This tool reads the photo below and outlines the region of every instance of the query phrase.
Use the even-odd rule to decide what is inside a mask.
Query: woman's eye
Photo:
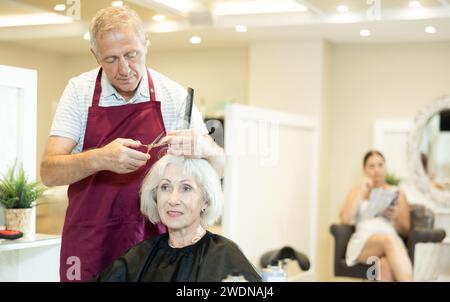
[[[160,186],[160,189],[163,191],[167,191],[169,187],[167,184],[164,184]]]
[[[190,192],[188,191],[192,191],[192,187],[188,185],[183,185],[183,191]]]

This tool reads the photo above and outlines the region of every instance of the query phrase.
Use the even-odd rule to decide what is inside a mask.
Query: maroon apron
[[[126,251],[140,242],[151,237],[166,232],[166,228],[162,224],[152,225],[140,212],[140,190],[143,179],[151,167],[156,161],[161,148],[154,148],[151,152],[151,158],[145,166],[130,174],[119,174],[108,171],[101,171],[77,182],[69,186],[68,194],[69,201],[63,230],[60,263],[60,275],[61,281],[87,281],[100,272]],[[141,141],[143,143],[150,143],[159,135],[165,132],[160,106],[160,102],[156,101],[152,79],[146,67],[148,77],[150,96],[150,101],[141,103],[110,107],[98,107],[101,94],[101,81],[102,69],[100,69],[96,81],[92,104],[89,109],[83,151],[102,147],[118,138],[128,138]],[[138,151],[147,152],[146,147],[141,147]]]

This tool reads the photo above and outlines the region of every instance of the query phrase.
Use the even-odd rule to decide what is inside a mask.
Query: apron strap
[[[102,73],[103,69],[101,68],[100,67],[96,80],[93,97],[92,104],[93,107],[98,107],[101,95],[102,90],[101,83]],[[148,84],[150,97],[150,101],[156,102],[156,99],[154,86],[152,78],[149,71],[147,67],[145,67],[146,69],[148,80]]]
[[[148,84],[150,96],[150,101],[152,101],[156,102],[156,99],[154,86],[152,78],[149,71],[147,67],[146,68],[148,80]]]
[[[99,102],[102,90],[101,84],[102,70],[103,70],[101,67],[100,69],[97,76],[95,86],[92,103],[93,108],[94,107],[98,107]]]

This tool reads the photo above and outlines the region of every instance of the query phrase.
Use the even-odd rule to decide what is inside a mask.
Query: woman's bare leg
[[[380,272],[381,276],[380,281],[389,282],[395,281],[394,280],[394,276],[393,276],[391,268],[388,261],[386,257],[382,257],[380,261]]]
[[[412,263],[403,244],[399,239],[393,236],[388,235],[385,239],[385,253],[394,276],[395,280],[400,281],[413,281]]]
[[[374,256],[381,258],[386,257],[390,269],[395,280],[400,281],[413,281],[412,265],[404,247],[401,245],[404,244],[391,235],[380,234],[371,236],[367,241],[358,259],[358,262],[365,263],[369,257]]]
[[[384,253],[383,238],[381,235],[372,235],[366,242],[357,260],[358,260],[359,263],[367,264],[371,264],[372,263],[368,263],[369,258],[376,256],[378,259],[382,259],[384,257]],[[383,279],[383,268],[380,263],[380,264],[381,265],[377,267],[382,271],[380,272],[376,272],[376,279],[381,278],[381,281],[385,281]]]

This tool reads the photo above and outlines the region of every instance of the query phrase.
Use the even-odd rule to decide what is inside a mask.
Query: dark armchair
[[[407,248],[409,256],[414,265],[414,251],[416,243],[441,242],[446,236],[444,229],[434,229],[434,214],[423,206],[419,205],[411,205],[411,218],[412,228],[407,238],[403,238]],[[350,267],[346,265],[345,257],[347,245],[351,236],[355,230],[355,226],[351,225],[333,224],[329,229],[335,240],[334,261],[334,272],[335,276],[350,277],[365,279],[367,270],[370,266],[368,265],[360,264]]]

